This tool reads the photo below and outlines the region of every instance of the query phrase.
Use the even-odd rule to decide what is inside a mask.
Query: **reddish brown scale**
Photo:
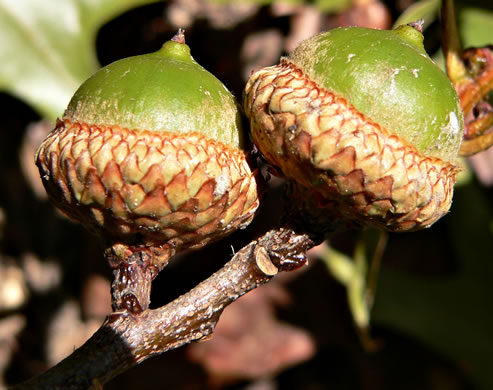
[[[161,133],[157,135],[147,131],[135,131],[117,127],[91,126],[66,120],[59,120],[56,128],[39,149],[36,158],[50,198],[57,207],[92,230],[103,231],[106,238],[111,241],[136,242],[140,245],[172,248],[170,254],[184,248],[198,248],[217,238],[218,230],[221,236],[251,222],[259,202],[256,193],[255,176],[251,174],[244,153],[240,150],[210,139],[198,133],[183,134]]]

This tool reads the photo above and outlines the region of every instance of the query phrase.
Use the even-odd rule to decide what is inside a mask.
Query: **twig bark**
[[[299,233],[287,228],[282,228],[265,233],[260,239],[251,242],[243,248],[220,270],[188,292],[167,305],[154,310],[148,309],[136,314],[126,311],[115,312],[108,316],[101,328],[81,347],[64,360],[43,374],[13,388],[17,390],[26,389],[80,389],[97,388],[122,372],[151,357],[181,346],[192,341],[205,338],[212,334],[214,328],[224,308],[247,292],[269,281],[277,272],[292,270],[306,263],[306,251],[315,244],[308,235]]]

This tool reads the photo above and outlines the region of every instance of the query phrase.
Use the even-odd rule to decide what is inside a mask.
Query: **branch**
[[[126,311],[115,312],[109,315],[103,325],[85,344],[64,360],[41,375],[15,387],[11,390],[32,389],[64,389],[68,390],[98,388],[119,374],[151,357],[179,347],[192,341],[205,338],[212,334],[214,328],[224,308],[247,292],[267,282],[279,271],[290,271],[306,263],[306,251],[315,244],[306,234],[300,234],[290,229],[282,228],[266,233],[259,239],[252,242],[243,248],[220,270],[188,292],[165,306],[154,310],[148,309],[136,314]]]

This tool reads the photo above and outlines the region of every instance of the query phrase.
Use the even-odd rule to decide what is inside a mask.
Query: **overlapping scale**
[[[367,118],[344,99],[318,86],[288,60],[283,60],[280,65],[262,69],[251,76],[245,90],[244,103],[245,111],[250,120],[253,138],[260,150],[271,164],[280,168],[285,176],[292,181],[307,213],[312,214],[310,218],[316,223],[334,216],[394,231],[409,231],[428,227],[445,214],[450,208],[457,169],[455,165],[437,158],[424,156],[414,147]]]

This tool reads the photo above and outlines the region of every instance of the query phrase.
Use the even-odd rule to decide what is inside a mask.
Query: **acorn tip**
[[[176,42],[181,44],[185,44],[185,31],[183,28],[179,28],[176,34],[171,39],[171,41]]]
[[[424,19],[418,19],[418,20],[408,23],[407,25],[414,28],[415,29],[419,32],[422,33],[423,29],[424,21]]]

